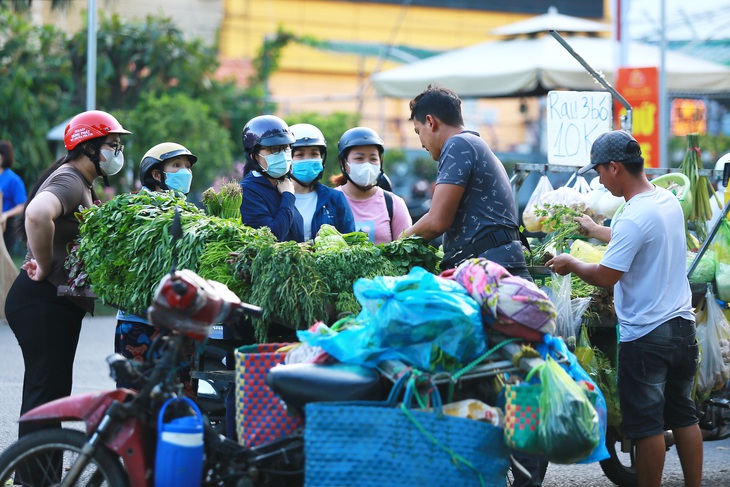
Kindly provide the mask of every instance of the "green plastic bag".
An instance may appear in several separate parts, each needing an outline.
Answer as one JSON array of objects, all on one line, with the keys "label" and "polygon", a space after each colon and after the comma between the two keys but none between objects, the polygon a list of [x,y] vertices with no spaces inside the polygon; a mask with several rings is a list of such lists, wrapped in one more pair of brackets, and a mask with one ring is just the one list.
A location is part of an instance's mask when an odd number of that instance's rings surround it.
[{"label": "green plastic bag", "polygon": [[555,360],[548,356],[546,362],[539,372],[543,392],[540,397],[539,429],[543,452],[547,460],[554,463],[565,464],[575,463],[589,456],[600,440],[600,431],[598,414],[587,395],[581,388]]},{"label": "green plastic bag", "polygon": [[730,223],[727,219],[723,219],[717,232],[713,242],[713,247],[716,257],[716,269],[715,278],[717,289],[717,297],[726,302],[730,302]]}]

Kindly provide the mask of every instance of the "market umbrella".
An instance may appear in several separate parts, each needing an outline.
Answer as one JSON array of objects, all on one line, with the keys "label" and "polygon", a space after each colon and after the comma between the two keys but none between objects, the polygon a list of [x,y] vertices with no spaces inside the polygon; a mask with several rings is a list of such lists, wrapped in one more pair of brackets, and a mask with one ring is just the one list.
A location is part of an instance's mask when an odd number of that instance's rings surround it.
[{"label": "market umbrella", "polygon": [[[520,38],[486,42],[451,51],[393,69],[372,75],[371,80],[378,94],[384,96],[410,98],[421,92],[429,84],[437,84],[451,88],[462,97],[504,97],[542,95],[553,89],[582,90],[594,91],[603,89],[553,36],[543,35],[535,38]],[[667,91],[674,93],[692,93],[703,94],[730,92],[730,68],[672,51],[666,51]],[[570,36],[565,38],[572,48],[611,83],[615,80],[614,68],[620,46],[616,40],[605,38]],[[627,67],[660,66],[660,47],[632,41],[628,47]]]}]

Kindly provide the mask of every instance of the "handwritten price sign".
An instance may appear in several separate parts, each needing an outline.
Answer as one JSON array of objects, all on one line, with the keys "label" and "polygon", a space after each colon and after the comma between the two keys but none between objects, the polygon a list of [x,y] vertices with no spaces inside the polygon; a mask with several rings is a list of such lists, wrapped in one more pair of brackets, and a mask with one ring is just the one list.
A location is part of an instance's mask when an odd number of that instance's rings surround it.
[{"label": "handwritten price sign", "polygon": [[601,92],[550,91],[547,96],[546,111],[548,147],[548,160],[549,164],[576,166],[583,166],[589,162],[590,149],[592,144],[599,135],[610,130],[612,121],[612,102],[610,93]]}]

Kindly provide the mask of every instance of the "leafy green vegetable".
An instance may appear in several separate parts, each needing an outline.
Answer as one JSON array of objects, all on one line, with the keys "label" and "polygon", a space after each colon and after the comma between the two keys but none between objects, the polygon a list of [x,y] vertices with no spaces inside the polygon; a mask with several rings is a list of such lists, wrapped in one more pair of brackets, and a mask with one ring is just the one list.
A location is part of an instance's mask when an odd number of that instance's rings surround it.
[{"label": "leafy green vegetable", "polygon": [[423,268],[427,271],[436,274],[439,272],[439,266],[441,258],[438,254],[437,249],[430,245],[424,238],[414,235],[378,245],[384,257],[388,259],[393,265],[397,274],[394,275],[403,275],[408,274],[413,267],[418,266]]},{"label": "leafy green vegetable", "polygon": [[264,317],[254,320],[258,340],[264,340],[267,336],[269,320],[274,319],[296,329],[307,328],[317,321],[327,321],[325,306],[328,300],[329,288],[315,270],[313,254],[295,242],[281,242],[273,245],[261,246],[259,252],[251,262],[250,269],[252,284],[244,293],[245,301],[264,308]]},{"label": "leafy green vegetable", "polygon": [[[160,278],[170,269],[173,252],[177,255],[179,268],[197,270],[200,258],[206,245],[212,242],[226,242],[231,248],[237,248],[247,241],[261,239],[275,240],[269,229],[256,230],[243,226],[238,222],[207,216],[195,206],[176,196],[174,192],[152,192],[144,191],[137,194],[121,194],[105,204],[83,210],[79,216],[81,221],[78,257],[84,263],[93,290],[104,304],[112,305],[133,313],[145,315]],[[169,231],[175,208],[179,208],[183,227],[183,238],[173,246]]]}]

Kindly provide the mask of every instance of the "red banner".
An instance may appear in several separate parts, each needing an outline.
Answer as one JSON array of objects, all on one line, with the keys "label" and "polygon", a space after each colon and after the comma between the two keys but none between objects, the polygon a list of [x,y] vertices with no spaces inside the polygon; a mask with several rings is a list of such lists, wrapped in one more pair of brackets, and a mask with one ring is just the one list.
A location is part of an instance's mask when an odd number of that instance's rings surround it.
[{"label": "red banner", "polygon": [[[615,89],[632,105],[632,133],[641,146],[646,167],[659,167],[659,114],[658,71],[657,67],[646,67],[642,68],[618,68]],[[626,111],[620,103],[616,102],[616,107],[614,111],[617,115],[614,127],[620,127],[620,116],[626,115]]]}]

